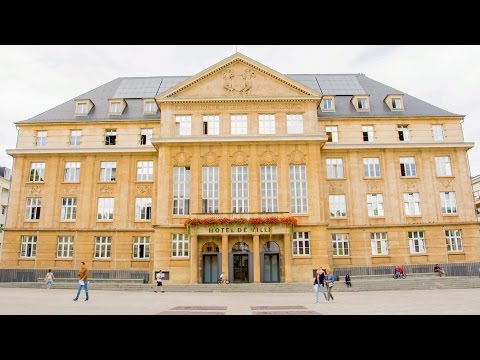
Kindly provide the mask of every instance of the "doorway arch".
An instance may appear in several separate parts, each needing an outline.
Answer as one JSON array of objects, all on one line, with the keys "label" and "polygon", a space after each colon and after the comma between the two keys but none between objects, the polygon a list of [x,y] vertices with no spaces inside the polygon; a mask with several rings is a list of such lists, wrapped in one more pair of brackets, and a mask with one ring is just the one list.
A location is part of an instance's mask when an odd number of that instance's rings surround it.
[{"label": "doorway arch", "polygon": [[202,283],[216,283],[219,277],[221,270],[221,256],[218,245],[213,242],[206,242],[202,247]]},{"label": "doorway arch", "polygon": [[280,282],[280,249],[277,243],[273,241],[267,241],[263,246],[260,254],[260,258],[261,282],[268,283],[276,283]]},{"label": "doorway arch", "polygon": [[235,283],[247,283],[252,282],[252,258],[251,260],[252,255],[249,248],[248,244],[244,242],[236,242],[232,247],[230,255],[231,258],[229,262],[230,268],[229,274],[231,274],[230,281],[233,281]]}]

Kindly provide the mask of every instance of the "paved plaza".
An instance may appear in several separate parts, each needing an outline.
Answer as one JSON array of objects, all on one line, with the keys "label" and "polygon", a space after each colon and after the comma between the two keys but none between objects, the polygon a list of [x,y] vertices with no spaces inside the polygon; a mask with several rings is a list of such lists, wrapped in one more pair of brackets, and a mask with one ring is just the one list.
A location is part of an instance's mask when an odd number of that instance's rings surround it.
[{"label": "paved plaza", "polygon": [[76,291],[72,289],[50,289],[0,288],[0,314],[15,314],[19,315],[36,314],[60,314],[65,315],[86,314],[157,315],[182,315],[186,314],[199,315],[211,314],[220,315],[326,315],[364,314],[369,315],[392,314],[438,314],[467,315],[480,314],[480,289],[446,289],[436,290],[344,292],[334,293],[335,301],[327,304],[322,299],[318,304],[314,303],[314,293],[250,293],[235,293],[167,292],[163,293],[124,291],[106,291],[96,290],[90,291],[90,301],[84,301],[84,292],[77,303],[73,301]]}]

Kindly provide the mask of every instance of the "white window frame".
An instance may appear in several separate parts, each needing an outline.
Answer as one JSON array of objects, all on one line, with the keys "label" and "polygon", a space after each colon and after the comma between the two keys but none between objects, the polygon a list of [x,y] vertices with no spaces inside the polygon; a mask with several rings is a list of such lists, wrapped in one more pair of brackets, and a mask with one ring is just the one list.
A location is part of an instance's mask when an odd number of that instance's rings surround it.
[{"label": "white window frame", "polygon": [[259,114],[259,134],[275,134],[276,132],[276,128],[275,115],[273,114]]},{"label": "white window frame", "polygon": [[64,173],[64,182],[79,182],[80,180],[80,173],[81,163],[79,162],[65,162]]},{"label": "white window frame", "polygon": [[43,162],[32,162],[30,165],[29,178],[29,182],[44,182],[45,172],[45,163]]},{"label": "white window frame", "polygon": [[220,133],[220,119],[219,115],[204,115],[203,118],[203,134],[206,135],[219,135]]},{"label": "white window frame", "polygon": [[323,97],[321,101],[321,111],[324,112],[334,112],[335,110],[335,106],[334,97]]},{"label": "white window frame", "polygon": [[37,131],[36,134],[36,141],[35,143],[37,147],[41,147],[46,146],[47,138],[47,131],[41,130],[43,131]]},{"label": "white window frame", "polygon": [[337,194],[335,195],[329,195],[329,200],[330,218],[346,218],[347,216],[346,205],[346,196],[341,194]]},{"label": "white window frame", "polygon": [[192,116],[190,115],[177,115],[175,118],[175,134],[178,136],[190,136],[191,134]]},{"label": "white window frame", "polygon": [[380,166],[380,158],[363,158],[364,177],[367,178],[379,178],[381,177]]},{"label": "white window frame", "polygon": [[57,236],[57,245],[56,258],[60,258],[65,259],[73,258],[73,236]]},{"label": "white window frame", "polygon": [[231,135],[247,135],[248,133],[248,119],[247,115],[235,114],[237,115],[231,115]]},{"label": "white window frame", "polygon": [[311,256],[310,249],[309,232],[293,232],[292,245],[292,256],[296,257],[299,256]]},{"label": "white window frame", "polygon": [[326,160],[327,174],[327,179],[343,179],[344,177],[343,164],[343,159],[341,158],[327,158]]},{"label": "white window frame", "polygon": [[420,216],[421,214],[420,201],[419,194],[418,192],[416,193],[404,193],[403,195],[404,205],[405,215],[408,216]]},{"label": "white window frame", "polygon": [[403,110],[403,103],[402,98],[398,97],[393,97],[391,98],[392,104],[392,110]]},{"label": "white window frame", "polygon": [[137,171],[136,180],[139,181],[153,181],[153,161],[149,160],[144,160],[140,161],[137,161]]},{"label": "white window frame", "polygon": [[447,192],[440,192],[441,207],[442,215],[457,214],[456,195],[454,191],[449,191]]},{"label": "white window frame", "polygon": [[109,115],[121,115],[123,111],[122,101],[110,101],[109,108]]},{"label": "white window frame", "polygon": [[41,198],[39,197],[31,197],[26,199],[25,218],[25,220],[32,221],[36,221],[40,220],[41,208]]},{"label": "white window frame", "polygon": [[100,164],[100,182],[115,182],[116,180],[116,161],[101,161]]},{"label": "white window frame", "polygon": [[152,144],[151,141],[153,134],[153,129],[151,128],[142,128],[140,134],[140,145],[150,145]]},{"label": "white window frame", "polygon": [[377,232],[375,233],[371,233],[371,247],[372,255],[376,256],[381,255],[388,255],[388,242],[387,233],[385,232]]},{"label": "white window frame", "polygon": [[426,253],[426,246],[425,242],[424,231],[409,231],[408,233],[409,243],[410,253],[413,254],[417,254]]},{"label": "white window frame", "polygon": [[357,100],[357,109],[360,111],[368,111],[369,109],[369,99],[366,97],[358,97]]},{"label": "white window frame", "polygon": [[219,213],[219,167],[209,166],[202,166],[202,213]]},{"label": "white window frame", "polygon": [[410,138],[408,125],[397,125],[397,129],[398,133],[399,141],[406,142],[410,141]]},{"label": "white window frame", "polygon": [[278,184],[277,165],[260,165],[260,182],[261,204],[261,212],[278,212]]},{"label": "white window frame", "polygon": [[189,240],[187,234],[183,233],[179,234],[178,233],[176,234],[172,234],[171,241],[171,257],[174,258],[188,258],[189,256]]},{"label": "white window frame", "polygon": [[374,126],[372,125],[362,125],[362,138],[364,142],[373,142],[374,140]]},{"label": "white window frame", "polygon": [[110,259],[111,257],[111,240],[112,240],[111,236],[96,236],[95,239],[94,255],[94,259]]},{"label": "white window frame", "polygon": [[443,156],[439,157],[435,157],[436,170],[436,174],[438,177],[445,176],[452,176],[452,172],[450,158],[449,156]]},{"label": "white window frame", "polygon": [[132,258],[136,260],[145,260],[150,259],[150,237],[146,236],[135,236],[132,240]]},{"label": "white window frame", "polygon": [[384,215],[383,198],[383,194],[367,194],[367,204],[368,216],[371,217],[383,217]]},{"label": "white window frame", "polygon": [[332,233],[331,235],[332,247],[332,252],[333,256],[339,256],[337,257],[345,256],[349,256],[349,234],[343,233]]},{"label": "white window frame", "polygon": [[150,221],[152,217],[152,198],[150,197],[137,197],[135,200],[135,221]]},{"label": "white window frame", "polygon": [[307,180],[306,169],[306,165],[289,165],[290,187],[290,205],[292,214],[307,214],[308,212]]},{"label": "white window frame", "polygon": [[81,145],[81,135],[82,131],[80,130],[71,130],[70,133],[70,145],[73,146],[77,146]]},{"label": "white window frame", "polygon": [[400,166],[401,174],[400,172],[401,177],[417,177],[415,157],[400,157]]},{"label": "white window frame", "polygon": [[327,137],[328,137],[327,142],[330,142],[337,143],[339,139],[338,136],[338,126],[326,126],[325,129]]},{"label": "white window frame", "polygon": [[78,115],[88,115],[89,109],[88,102],[77,102],[76,105],[75,114]]},{"label": "white window frame", "polygon": [[114,198],[110,197],[99,197],[97,203],[97,221],[112,221],[114,216],[114,202],[115,204]]},{"label": "white window frame", "polygon": [[434,141],[444,141],[444,126],[440,124],[434,124],[433,126],[432,124],[432,129],[433,137]]},{"label": "white window frame", "polygon": [[73,197],[68,197],[70,198],[62,198],[61,205],[61,212],[60,219],[63,221],[69,221],[76,220],[77,206],[77,198]]},{"label": "white window frame", "polygon": [[106,129],[105,132],[105,139],[104,144],[107,146],[111,146],[116,145],[117,141],[117,130],[115,129]]},{"label": "white window frame", "polygon": [[37,237],[38,236],[32,235],[23,235],[21,236],[20,257],[23,258],[34,258],[36,257]]},{"label": "white window frame", "polygon": [[303,134],[304,132],[304,125],[303,114],[287,114],[286,117],[287,129],[287,133],[290,134]]},{"label": "white window frame", "polygon": [[445,230],[445,236],[447,248],[448,253],[449,252],[463,252],[462,234],[462,230],[456,229],[452,229],[448,230]]},{"label": "white window frame", "polygon": [[173,215],[189,215],[190,185],[190,167],[173,167],[173,188],[172,207],[172,211]]},{"label": "white window frame", "polygon": [[144,100],[144,114],[156,114],[158,110],[158,107],[155,101],[156,100]]},{"label": "white window frame", "polygon": [[248,175],[248,166],[231,166],[231,179],[232,193],[231,197],[232,201],[232,213],[247,213],[249,208]]}]

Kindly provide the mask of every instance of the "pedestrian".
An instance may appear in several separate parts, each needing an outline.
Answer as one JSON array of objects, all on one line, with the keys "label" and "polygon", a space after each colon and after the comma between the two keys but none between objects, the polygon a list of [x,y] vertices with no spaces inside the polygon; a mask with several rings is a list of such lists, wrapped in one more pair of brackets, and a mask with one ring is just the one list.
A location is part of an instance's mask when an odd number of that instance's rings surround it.
[{"label": "pedestrian", "polygon": [[78,300],[82,287],[86,290],[85,291],[86,296],[85,301],[89,301],[88,286],[88,280],[87,282],[88,276],[88,270],[85,264],[82,260],[78,274],[79,281],[78,282],[78,288],[76,296],[73,300],[76,301]]},{"label": "pedestrian", "polygon": [[324,281],[325,275],[322,269],[318,268],[320,269],[317,269],[316,274],[314,278],[314,284],[313,282],[315,293],[315,303],[318,303],[319,291],[321,291],[324,297],[326,302],[327,302],[327,296],[325,292],[324,285]]},{"label": "pedestrian", "polygon": [[446,276],[446,272],[438,265],[440,264],[436,264],[434,267],[434,272],[439,273],[440,278],[442,275],[445,276]]},{"label": "pedestrian", "polygon": [[50,289],[52,284],[53,284],[54,276],[53,271],[52,273],[51,269],[48,269],[48,271],[45,277],[45,278],[47,289]]},{"label": "pedestrian", "polygon": [[159,272],[157,272],[155,278],[156,276],[157,288],[156,287],[155,292],[156,294],[158,287],[162,293],[164,292],[162,284],[162,281],[164,277],[162,270],[159,270]]},{"label": "pedestrian", "polygon": [[346,274],[345,277],[345,282],[348,288],[352,287],[350,275],[348,274]]},{"label": "pedestrian", "polygon": [[325,281],[327,288],[327,301],[329,301],[331,297],[331,300],[333,303],[334,299],[332,294],[332,290],[334,285],[334,280],[333,271],[329,268],[326,269]]}]

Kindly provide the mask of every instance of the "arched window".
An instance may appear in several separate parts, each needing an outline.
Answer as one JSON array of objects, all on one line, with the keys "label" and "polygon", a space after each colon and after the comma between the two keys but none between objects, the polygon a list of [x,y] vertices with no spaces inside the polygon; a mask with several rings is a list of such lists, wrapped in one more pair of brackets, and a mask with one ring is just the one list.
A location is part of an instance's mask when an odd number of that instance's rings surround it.
[{"label": "arched window", "polygon": [[213,242],[209,242],[205,244],[204,244],[202,248],[202,252],[219,252],[219,247]]},{"label": "arched window", "polygon": [[238,242],[234,244],[232,248],[232,252],[248,252],[249,250],[249,246],[244,242]]},{"label": "arched window", "polygon": [[263,245],[263,247],[262,251],[265,252],[279,252],[279,247],[276,242],[273,241],[269,241]]}]

